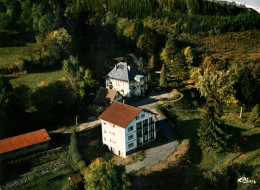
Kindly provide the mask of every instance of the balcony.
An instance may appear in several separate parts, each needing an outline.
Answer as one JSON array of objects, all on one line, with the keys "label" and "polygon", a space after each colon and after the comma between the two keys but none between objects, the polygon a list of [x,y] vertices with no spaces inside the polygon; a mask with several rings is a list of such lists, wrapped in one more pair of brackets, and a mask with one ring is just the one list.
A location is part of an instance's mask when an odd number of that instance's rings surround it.
[{"label": "balcony", "polygon": [[144,144],[141,142],[137,141],[137,146],[142,146]]},{"label": "balcony", "polygon": [[148,127],[145,127],[143,131],[143,135],[149,134],[148,133]]},{"label": "balcony", "polygon": [[142,130],[138,130],[137,133],[137,138],[139,138],[143,136],[142,134]]}]

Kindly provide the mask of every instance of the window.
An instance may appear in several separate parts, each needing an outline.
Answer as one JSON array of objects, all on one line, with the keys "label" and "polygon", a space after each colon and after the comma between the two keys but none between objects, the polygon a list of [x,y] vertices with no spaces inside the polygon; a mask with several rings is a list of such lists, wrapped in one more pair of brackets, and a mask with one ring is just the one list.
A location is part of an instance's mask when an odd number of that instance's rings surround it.
[{"label": "window", "polygon": [[110,131],[109,134],[114,135],[116,134]]},{"label": "window", "polygon": [[106,125],[106,122],[104,122],[104,125]]},{"label": "window", "polygon": [[144,118],[145,116],[145,114],[143,114],[142,113],[141,118]]},{"label": "window", "polygon": [[138,116],[136,116],[136,120],[137,120],[141,117]]},{"label": "window", "polygon": [[115,125],[112,126],[115,127]]},{"label": "window", "polygon": [[132,140],[134,136],[133,135],[129,135],[128,138],[128,140]]},{"label": "window", "polygon": [[107,131],[108,130],[104,129],[104,133],[107,133]]},{"label": "window", "polygon": [[151,124],[152,120],[152,118],[149,118],[149,124]]},{"label": "window", "polygon": [[140,122],[136,123],[137,130],[138,129],[142,127],[141,122]]},{"label": "window", "polygon": [[134,131],[133,130],[133,126],[131,126],[128,128],[128,132]]},{"label": "window", "polygon": [[106,141],[106,138],[104,138],[104,141]]},{"label": "window", "polygon": [[133,147],[134,145],[134,143],[130,143],[129,145],[128,143],[128,147],[129,149]]}]

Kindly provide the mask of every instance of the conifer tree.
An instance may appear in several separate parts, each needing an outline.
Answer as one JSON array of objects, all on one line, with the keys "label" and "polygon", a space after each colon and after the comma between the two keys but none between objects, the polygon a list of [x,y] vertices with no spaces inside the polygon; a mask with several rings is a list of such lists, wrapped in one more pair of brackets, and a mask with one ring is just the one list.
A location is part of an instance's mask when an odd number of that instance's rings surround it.
[{"label": "conifer tree", "polygon": [[198,129],[199,143],[203,149],[207,150],[207,151],[211,150],[215,150],[217,152],[225,150],[227,145],[227,141],[228,135],[223,131],[224,125],[224,123],[218,119],[217,114],[216,116],[215,110],[213,106],[209,106],[208,108],[207,106],[207,112],[204,116],[200,124],[200,128]]},{"label": "conifer tree", "polygon": [[167,78],[166,71],[164,63],[161,69],[160,77],[160,81],[159,86],[164,88],[167,87]]}]

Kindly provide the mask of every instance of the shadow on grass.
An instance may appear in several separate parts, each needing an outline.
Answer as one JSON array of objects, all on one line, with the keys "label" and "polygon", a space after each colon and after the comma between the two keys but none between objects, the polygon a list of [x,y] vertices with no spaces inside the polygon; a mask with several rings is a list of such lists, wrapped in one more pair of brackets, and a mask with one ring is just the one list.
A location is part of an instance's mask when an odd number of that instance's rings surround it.
[{"label": "shadow on grass", "polygon": [[189,139],[190,141],[190,146],[189,153],[191,161],[192,164],[195,165],[201,162],[202,156],[202,151],[200,147],[197,143],[198,139],[197,132],[197,128],[198,130],[200,120],[199,119],[183,120],[178,120],[177,118],[177,126],[178,136],[180,141],[185,139]]},{"label": "shadow on grass", "polygon": [[228,141],[228,145],[233,149],[234,149],[237,147],[240,149],[238,150],[244,153],[257,150],[260,149],[260,140],[259,142],[260,137],[260,133],[248,135],[243,135],[242,132],[247,130],[235,127],[231,125],[226,125],[226,133],[230,135],[232,135],[231,136]]},{"label": "shadow on grass", "polygon": [[132,176],[132,189],[141,189],[139,190],[146,189],[151,189],[149,190],[157,189],[164,190],[162,189],[172,190],[179,189],[193,189],[194,185],[196,181],[194,169],[183,166],[175,166],[177,167],[172,167],[168,169],[161,171],[156,171],[151,173],[147,175],[136,176]]}]

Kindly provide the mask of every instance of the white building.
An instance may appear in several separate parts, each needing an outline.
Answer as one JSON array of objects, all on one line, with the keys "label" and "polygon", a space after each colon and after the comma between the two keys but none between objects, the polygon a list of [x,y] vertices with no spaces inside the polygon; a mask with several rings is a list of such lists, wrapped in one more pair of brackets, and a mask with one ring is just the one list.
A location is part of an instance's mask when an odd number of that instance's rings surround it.
[{"label": "white building", "polygon": [[108,74],[105,78],[106,78],[106,88],[116,90],[120,92],[124,97],[128,97],[139,96],[144,95],[148,89],[148,86],[147,81],[148,81],[146,73],[137,69],[137,67],[128,65],[128,64],[123,62],[119,62]]},{"label": "white building", "polygon": [[155,114],[151,112],[144,110],[139,109],[119,102],[113,102],[98,118],[101,119],[102,125],[102,139],[103,145],[107,145],[109,149],[116,154],[121,156],[125,158],[128,153],[139,147],[156,139]]}]

